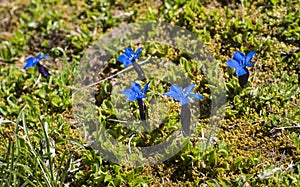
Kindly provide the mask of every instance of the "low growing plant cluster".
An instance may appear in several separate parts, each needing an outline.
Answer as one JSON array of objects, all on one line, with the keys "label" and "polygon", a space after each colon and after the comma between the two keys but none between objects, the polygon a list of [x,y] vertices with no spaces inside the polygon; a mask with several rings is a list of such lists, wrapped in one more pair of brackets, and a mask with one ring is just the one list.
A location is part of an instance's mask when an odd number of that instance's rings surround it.
[{"label": "low growing plant cluster", "polygon": [[[72,0],[26,1],[0,1],[0,143],[0,186],[168,186],[300,186],[300,137],[299,133],[300,121],[300,74],[300,53],[299,0],[291,1],[277,0],[265,1],[259,0],[227,1],[217,0],[213,1],[179,0],[126,1],[122,0],[114,1],[99,0],[79,1]],[[211,71],[209,75],[203,72],[209,68],[195,60],[188,53],[174,47],[157,42],[133,43],[128,46],[114,46],[117,51],[103,64],[96,54],[95,61],[84,62],[86,47],[95,46],[95,54],[102,53],[97,47],[98,38],[117,28],[121,28],[126,24],[140,22],[163,22],[189,30],[201,40],[214,57],[207,57],[219,71]],[[103,157],[88,144],[84,126],[94,122],[78,123],[73,114],[76,109],[72,104],[72,98],[77,90],[72,83],[78,74],[77,68],[85,62],[93,68],[100,68],[96,75],[84,75],[85,80],[100,78],[98,82],[91,86],[96,89],[93,101],[97,108],[86,108],[88,116],[78,116],[89,120],[94,112],[105,131],[127,147],[115,151],[110,160]],[[138,147],[154,146],[163,142],[179,129],[178,137],[188,141],[179,152],[171,142],[169,151],[175,156],[154,165],[146,165],[131,166],[119,164],[111,161],[126,158]],[[184,86],[179,82],[167,83],[154,74],[155,63],[169,61],[174,65],[183,69],[190,81]],[[226,101],[220,109],[224,114],[224,118],[218,121],[217,133],[208,139],[204,138],[205,129],[212,129],[210,112],[214,110],[212,103],[220,98],[214,95],[218,81],[213,77],[220,77],[225,80],[223,85]],[[138,125],[132,124],[139,132],[134,131],[117,116],[132,116],[140,121]],[[192,102],[199,104],[199,112],[194,125]],[[173,78],[182,76],[177,69],[172,69],[168,72],[162,72]],[[96,138],[101,130],[91,125],[88,129]],[[127,87],[115,93],[118,81]],[[115,107],[114,102],[119,99],[123,102],[121,110]],[[163,116],[160,122],[153,126],[157,113]],[[145,58],[151,68],[146,68],[139,60]],[[132,68],[135,72],[125,72],[126,68]],[[144,163],[138,156],[137,163]],[[90,87],[79,88],[87,91]],[[110,149],[117,148],[109,144]],[[121,73],[127,76],[126,81]],[[164,157],[160,153],[156,157]],[[159,103],[156,108],[155,101]]]}]

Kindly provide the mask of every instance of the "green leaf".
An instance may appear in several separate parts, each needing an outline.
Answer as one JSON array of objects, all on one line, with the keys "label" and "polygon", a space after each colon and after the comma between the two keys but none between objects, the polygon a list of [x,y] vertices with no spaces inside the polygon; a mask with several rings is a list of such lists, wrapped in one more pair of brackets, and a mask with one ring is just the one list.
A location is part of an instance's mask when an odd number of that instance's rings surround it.
[{"label": "green leaf", "polygon": [[241,169],[241,167],[243,163],[243,158],[240,156],[239,156],[235,159],[234,164],[234,166],[239,169]]},{"label": "green leaf", "polygon": [[214,150],[210,152],[209,158],[209,162],[212,166],[216,166],[217,164],[217,155],[215,150]]},{"label": "green leaf", "polygon": [[224,158],[228,157],[229,154],[227,150],[223,149],[219,149],[218,152],[218,154],[221,154]]},{"label": "green leaf", "polygon": [[278,5],[276,4],[280,1],[276,0],[271,0],[271,1],[273,5]]},{"label": "green leaf", "polygon": [[104,180],[104,182],[108,182],[112,180],[112,176],[110,174],[106,174]]},{"label": "green leaf", "polygon": [[62,102],[62,100],[59,96],[55,95],[53,95],[51,99],[51,104],[56,107],[57,107],[61,106]]}]

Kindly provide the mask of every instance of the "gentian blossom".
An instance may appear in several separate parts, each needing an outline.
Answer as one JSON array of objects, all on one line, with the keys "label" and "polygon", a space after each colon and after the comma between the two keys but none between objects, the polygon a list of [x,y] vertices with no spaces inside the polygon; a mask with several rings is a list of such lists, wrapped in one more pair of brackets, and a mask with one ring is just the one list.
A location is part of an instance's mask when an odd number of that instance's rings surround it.
[{"label": "gentian blossom", "polygon": [[125,53],[121,55],[116,59],[121,62],[122,62],[124,66],[128,66],[128,65],[132,64],[135,70],[138,75],[140,80],[145,81],[146,79],[145,75],[141,67],[140,66],[135,60],[140,57],[142,49],[143,48],[138,48],[135,53],[131,48],[126,48],[125,51]]},{"label": "gentian blossom", "polygon": [[121,55],[116,59],[121,62],[122,62],[124,66],[127,66],[131,64],[135,61],[135,59],[139,58],[141,54],[140,54],[142,50],[142,48],[139,48],[135,51],[137,52],[132,52],[134,51],[130,48],[126,48],[125,51],[125,53]]},{"label": "gentian blossom", "polygon": [[246,55],[239,51],[236,51],[233,56],[233,59],[228,60],[226,64],[230,67],[233,68],[235,68],[236,72],[236,74],[238,77],[239,83],[241,87],[245,87],[245,86],[247,83],[249,76],[249,72],[247,68],[245,67],[249,67],[254,65],[254,62],[251,63],[251,61],[256,52],[253,51],[251,52]]},{"label": "gentian blossom", "polygon": [[39,63],[42,60],[50,56],[49,54],[42,55],[44,54],[40,53],[35,57],[31,57],[33,56],[27,58],[26,61],[26,63],[23,68],[26,69],[30,67],[32,67],[36,65],[38,66],[39,71],[42,75],[43,77],[48,78],[50,75],[48,71],[44,66]]},{"label": "gentian blossom", "polygon": [[127,98],[127,101],[132,101],[137,100],[138,106],[139,106],[140,118],[142,121],[144,128],[148,130],[150,127],[148,123],[146,121],[147,112],[147,108],[143,101],[143,98],[146,98],[146,96],[144,93],[148,90],[150,83],[149,81],[142,90],[141,87],[138,83],[134,82],[132,82],[131,85],[131,89],[126,89],[120,93],[124,94]]},{"label": "gentian blossom", "polygon": [[193,94],[189,93],[194,89],[195,84],[191,84],[185,88],[185,90],[182,89],[182,87],[175,85],[171,85],[170,90],[170,91],[163,94],[171,97],[175,99],[180,101],[180,105],[182,106],[187,104],[189,102],[189,98],[187,97],[192,97],[200,100],[204,98],[203,97],[201,94]]},{"label": "gentian blossom", "polygon": [[127,101],[131,101],[141,99],[146,98],[146,95],[143,93],[146,92],[148,90],[150,82],[149,82],[145,85],[143,89],[141,89],[141,87],[138,83],[134,82],[132,82],[131,85],[131,89],[126,89],[120,93],[124,94],[127,98]]},{"label": "gentian blossom", "polygon": [[32,56],[27,58],[26,61],[26,63],[23,68],[26,69],[30,67],[32,67],[38,64],[39,64],[40,61],[50,56],[49,54],[42,55],[42,53],[39,53],[36,57],[32,57]]},{"label": "gentian blossom", "polygon": [[247,71],[246,67],[250,67],[254,65],[254,61],[252,64],[251,61],[252,59],[255,54],[255,52],[254,51],[250,52],[246,55],[239,51],[236,51],[233,56],[233,59],[228,60],[226,64],[230,67],[235,69],[236,70],[236,74],[238,77],[243,75],[247,74],[248,70]]}]

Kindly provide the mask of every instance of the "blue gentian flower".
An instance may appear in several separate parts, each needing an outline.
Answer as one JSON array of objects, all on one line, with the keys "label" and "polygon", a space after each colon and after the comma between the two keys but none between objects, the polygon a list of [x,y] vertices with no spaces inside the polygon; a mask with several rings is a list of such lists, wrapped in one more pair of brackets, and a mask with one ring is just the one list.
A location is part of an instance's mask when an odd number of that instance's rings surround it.
[{"label": "blue gentian flower", "polygon": [[27,58],[26,61],[26,63],[23,68],[26,69],[30,67],[32,67],[36,65],[42,60],[50,56],[49,54],[42,55],[44,54],[40,53],[35,57],[31,57],[33,56]]},{"label": "blue gentian flower", "polygon": [[143,102],[143,98],[146,98],[146,95],[143,93],[146,92],[148,90],[150,83],[149,81],[142,90],[141,87],[138,83],[134,82],[132,82],[131,85],[131,89],[126,89],[120,93],[124,94],[127,98],[127,102],[128,101],[138,100],[137,101],[139,107],[140,117],[143,122],[145,129],[149,129],[150,127],[148,123],[146,121],[147,112],[147,108],[145,104]]},{"label": "blue gentian flower", "polygon": [[188,103],[189,102],[189,98],[187,97],[193,97],[200,100],[204,98],[203,97],[201,94],[190,94],[190,93],[194,88],[195,85],[193,84],[191,84],[185,88],[185,90],[182,89],[182,87],[175,85],[171,85],[170,90],[170,91],[163,94],[171,97],[175,99],[180,101],[180,105],[182,106]]},{"label": "blue gentian flower", "polygon": [[236,51],[233,56],[233,59],[228,60],[226,64],[230,67],[233,68],[235,68],[236,72],[236,75],[239,77],[244,75],[247,74],[248,71],[247,71],[246,67],[249,67],[254,65],[254,61],[252,64],[251,61],[252,59],[255,54],[255,52],[254,51],[250,52],[246,55],[239,51]]},{"label": "blue gentian flower", "polygon": [[30,67],[32,67],[36,65],[38,66],[38,69],[40,73],[41,73],[43,77],[48,78],[50,75],[46,67],[45,67],[39,63],[42,60],[50,56],[49,54],[42,55],[44,54],[40,53],[35,57],[31,57],[33,56],[27,58],[26,61],[26,63],[23,68],[26,69]]},{"label": "blue gentian flower", "polygon": [[126,89],[120,93],[124,94],[127,98],[127,101],[131,101],[141,99],[146,98],[146,95],[143,93],[146,92],[148,90],[150,83],[149,81],[146,85],[145,85],[143,89],[141,89],[141,87],[138,83],[134,82],[132,82],[131,85],[131,89]]},{"label": "blue gentian flower", "polygon": [[142,48],[139,48],[135,51],[137,52],[132,52],[134,51],[130,48],[126,48],[125,51],[125,53],[121,55],[116,59],[121,62],[122,62],[124,66],[128,66],[129,65],[135,61],[135,59],[139,58],[141,54],[140,54],[142,50]]}]

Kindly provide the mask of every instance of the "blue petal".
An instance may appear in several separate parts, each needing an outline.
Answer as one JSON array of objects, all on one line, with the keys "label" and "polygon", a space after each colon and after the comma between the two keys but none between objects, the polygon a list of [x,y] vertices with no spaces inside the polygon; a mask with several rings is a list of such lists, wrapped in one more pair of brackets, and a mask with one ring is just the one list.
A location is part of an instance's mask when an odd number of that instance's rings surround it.
[{"label": "blue petal", "polygon": [[26,59],[26,63],[23,68],[25,69],[33,66],[37,64],[39,62],[33,57],[29,57]]},{"label": "blue petal", "polygon": [[126,59],[123,63],[124,66],[126,67],[130,65],[131,64],[133,64],[131,63],[133,62],[128,59]]},{"label": "blue petal", "polygon": [[41,59],[40,57],[40,60],[44,59],[50,56],[49,54],[45,54]]},{"label": "blue petal", "polygon": [[236,74],[237,76],[241,76],[247,73],[247,71],[245,67],[240,67],[236,69]]},{"label": "blue petal", "polygon": [[204,97],[200,94],[189,94],[189,96],[197,99],[202,100]]},{"label": "blue petal", "polygon": [[131,85],[131,89],[136,93],[140,93],[141,87],[138,83],[134,82],[132,82]]},{"label": "blue petal", "polygon": [[177,92],[171,91],[165,93],[163,94],[173,98],[177,100],[180,100],[180,96]]},{"label": "blue petal", "polygon": [[188,103],[189,103],[189,99],[186,97],[180,97],[180,105],[182,106]]},{"label": "blue petal", "polygon": [[136,61],[134,60],[140,57],[140,56],[141,55],[136,55],[132,57],[132,61]]},{"label": "blue petal", "polygon": [[244,60],[245,56],[242,52],[238,51],[236,51],[233,56],[233,59],[240,63],[242,63]]},{"label": "blue petal", "polygon": [[252,63],[246,63],[246,66],[249,67],[253,66],[255,63],[254,62]]},{"label": "blue petal", "polygon": [[127,101],[130,101],[138,99],[137,98],[135,92],[130,89],[126,89],[120,93],[124,94],[127,98]]},{"label": "blue petal", "polygon": [[138,48],[134,54],[136,55],[140,55],[141,51],[142,51],[142,47]]},{"label": "blue petal", "polygon": [[120,55],[117,59],[118,61],[123,63],[129,58],[125,55],[124,54]]},{"label": "blue petal", "polygon": [[137,98],[142,99],[147,97],[147,96],[141,93],[137,96]]},{"label": "blue petal", "polygon": [[42,53],[39,53],[36,57],[37,60],[39,61],[41,59]]},{"label": "blue petal", "polygon": [[125,56],[126,54],[129,58],[133,53],[133,50],[130,48],[126,48],[125,51]]},{"label": "blue petal", "polygon": [[136,95],[135,94],[131,89],[126,89],[122,91],[121,92],[121,93],[128,97],[132,95]]},{"label": "blue petal", "polygon": [[137,100],[137,97],[133,95],[132,95],[128,97],[127,96],[127,101],[132,101]]},{"label": "blue petal", "polygon": [[151,82],[148,82],[141,91],[143,93],[147,91],[149,87],[150,83]]},{"label": "blue petal", "polygon": [[240,67],[239,63],[235,60],[233,59],[231,59],[227,61],[226,64],[228,66],[232,68],[235,68],[236,69]]},{"label": "blue petal", "polygon": [[193,84],[189,84],[191,85],[187,86],[184,92],[186,94],[190,93],[194,88],[195,85]]},{"label": "blue petal", "polygon": [[177,93],[178,94],[182,93],[183,92],[182,87],[175,85],[171,85],[170,90],[171,91],[173,91]]},{"label": "blue petal", "polygon": [[251,51],[253,52],[249,52],[246,57],[246,61],[245,61],[247,65],[250,61],[251,61],[255,54],[255,51]]}]

